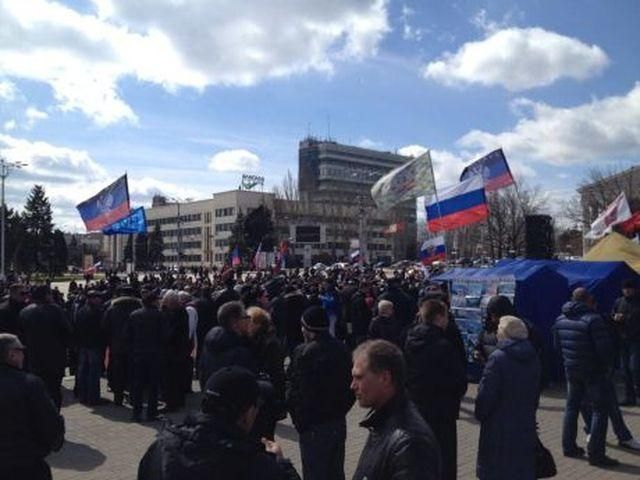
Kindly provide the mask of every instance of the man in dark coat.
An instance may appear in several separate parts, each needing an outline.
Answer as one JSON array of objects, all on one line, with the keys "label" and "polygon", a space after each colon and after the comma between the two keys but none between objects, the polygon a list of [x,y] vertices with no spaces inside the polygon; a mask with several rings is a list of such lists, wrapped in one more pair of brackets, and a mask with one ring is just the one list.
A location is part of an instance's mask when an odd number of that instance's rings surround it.
[{"label": "man in dark coat", "polygon": [[371,480],[406,479],[441,480],[440,449],[432,431],[421,416],[414,404],[408,398],[405,391],[405,368],[402,353],[398,347],[384,340],[372,340],[361,344],[353,353],[352,388],[361,407],[372,409],[360,425],[370,431],[367,441],[361,454],[353,480]]},{"label": "man in dark coat", "polygon": [[262,446],[250,436],[259,409],[260,391],[256,377],[249,371],[240,367],[225,367],[211,376],[207,383],[201,413],[189,415],[181,425],[170,424],[158,434],[158,438],[149,448],[139,464],[138,480],[184,480],[244,479],[249,480],[301,480],[292,464],[284,458],[280,447],[274,442],[263,439]]},{"label": "man in dark coat", "polygon": [[202,392],[209,377],[221,368],[233,365],[241,366],[257,373],[258,365],[250,349],[250,344],[248,338],[248,330],[250,320],[242,303],[238,301],[231,301],[221,306],[218,312],[218,326],[210,330],[204,341],[200,369],[200,385]]},{"label": "man in dark coat", "polygon": [[366,340],[369,331],[369,327],[372,319],[372,309],[367,305],[366,298],[367,285],[355,292],[351,298],[350,307],[350,314],[352,326],[352,331],[354,346],[356,346]]},{"label": "man in dark coat", "polygon": [[20,314],[20,335],[28,349],[26,365],[28,371],[40,377],[44,382],[56,406],[60,409],[62,401],[61,390],[61,385],[67,361],[67,351],[71,338],[71,327],[65,312],[58,306],[52,303],[52,296],[49,287],[43,285],[35,288],[33,292],[33,299],[35,303],[24,308]]},{"label": "man in dark coat", "polygon": [[378,302],[378,315],[372,319],[369,327],[368,338],[372,340],[377,339],[386,340],[400,347],[400,344],[403,331],[403,326],[395,315],[394,310],[394,306],[389,300],[382,300]]},{"label": "man in dark coat", "polygon": [[217,324],[216,317],[215,305],[211,297],[211,289],[208,287],[203,287],[200,291],[199,298],[194,301],[193,305],[197,312],[198,320],[196,331],[197,347],[195,364],[197,372],[199,369],[199,363],[201,355],[201,347],[208,332]]},{"label": "man in dark coat", "polygon": [[594,308],[594,299],[583,287],[573,291],[572,300],[564,305],[562,309],[563,313],[552,328],[555,346],[562,354],[567,384],[567,398],[563,428],[563,449],[565,456],[579,457],[584,455],[584,450],[576,444],[578,414],[585,397],[589,398],[593,409],[588,447],[589,462],[594,465],[603,466],[614,466],[619,463],[605,455],[605,443],[608,419],[607,392],[607,373],[612,367],[614,359],[613,343],[604,321]]},{"label": "man in dark coat", "polygon": [[617,299],[613,307],[613,319],[620,337],[621,366],[624,374],[625,382],[625,396],[622,405],[635,405],[637,399],[640,395],[640,295],[633,280],[625,280],[622,285],[623,296]]},{"label": "man in dark coat", "polygon": [[0,333],[10,333],[15,335],[19,335],[19,316],[20,312],[26,305],[25,300],[28,294],[27,288],[20,284],[12,284],[9,288],[9,298],[0,305]]},{"label": "man in dark coat", "polygon": [[388,300],[393,304],[396,317],[399,321],[403,329],[409,326],[414,322],[417,311],[417,302],[401,288],[401,284],[400,279],[394,278],[389,280],[387,290],[379,296],[378,300]]},{"label": "man in dark coat", "polygon": [[290,286],[285,289],[284,304],[286,347],[288,355],[291,356],[296,347],[304,341],[301,330],[301,325],[300,320],[303,313],[309,305],[307,299],[302,292],[294,286]]},{"label": "man in dark coat", "polygon": [[181,304],[178,291],[170,290],[163,297],[161,311],[167,336],[165,373],[164,378],[164,399],[166,403],[165,413],[176,411],[185,405],[185,377],[188,379],[192,378],[192,370],[188,369],[192,345],[189,338],[189,323],[187,311]]},{"label": "man in dark coat", "polygon": [[80,402],[89,405],[95,405],[99,403],[100,397],[100,378],[102,373],[103,363],[104,334],[102,328],[102,320],[103,314],[101,293],[91,289],[87,294],[87,303],[79,309],[76,315],[74,334],[75,344],[78,350],[77,393]]},{"label": "man in dark coat", "polygon": [[344,480],[344,468],[346,429],[345,416],[352,406],[354,399],[349,387],[350,381],[351,359],[344,345],[329,334],[329,318],[322,306],[309,307],[303,314],[301,320],[305,343],[298,346],[294,352],[288,371],[287,405],[293,422],[300,437],[299,443],[305,480]]},{"label": "man in dark coat", "polygon": [[443,480],[455,480],[457,476],[457,438],[456,423],[459,413],[460,404],[467,388],[466,370],[458,352],[446,337],[445,330],[450,320],[446,306],[443,302],[436,300],[428,300],[421,305],[420,316],[421,323],[409,330],[405,345],[405,355],[407,366],[407,387],[411,398],[427,423],[432,429],[440,445],[442,454]]},{"label": "man in dark coat", "polygon": [[130,314],[142,306],[139,298],[135,297],[132,289],[128,287],[121,287],[117,292],[116,297],[107,309],[103,318],[103,329],[105,333],[105,340],[109,349],[108,368],[107,374],[110,387],[114,394],[114,404],[122,407],[125,390],[129,389],[130,377],[129,347],[128,340],[128,324]]},{"label": "man in dark coat", "polygon": [[59,450],[64,440],[64,423],[49,395],[42,380],[36,376],[22,371],[24,359],[24,347],[15,335],[1,333],[0,339],[0,478],[10,480],[51,480],[51,474],[49,466],[44,459],[51,451]]},{"label": "man in dark coat", "polygon": [[130,345],[130,357],[132,368],[132,382],[131,391],[133,399],[133,421],[140,422],[142,418],[143,401],[146,393],[147,399],[147,420],[152,421],[156,419],[158,411],[157,406],[158,392],[166,359],[167,328],[161,313],[158,308],[158,297],[157,292],[149,290],[142,293],[142,299],[143,307],[131,313],[127,327],[128,344]]},{"label": "man in dark coat", "polygon": [[536,441],[536,413],[539,396],[539,387],[541,367],[537,353],[528,339],[528,331],[523,321],[513,316],[503,316],[500,321],[497,334],[498,340],[497,348],[490,356],[483,373],[478,389],[475,406],[475,416],[481,423],[476,474],[480,480],[532,480],[536,478],[535,461]]}]

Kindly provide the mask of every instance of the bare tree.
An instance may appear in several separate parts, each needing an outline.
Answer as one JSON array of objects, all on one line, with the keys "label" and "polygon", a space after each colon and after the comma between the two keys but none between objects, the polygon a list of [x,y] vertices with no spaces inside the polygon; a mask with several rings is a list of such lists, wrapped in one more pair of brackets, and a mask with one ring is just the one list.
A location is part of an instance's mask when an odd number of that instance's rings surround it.
[{"label": "bare tree", "polygon": [[296,178],[292,174],[288,169],[286,174],[283,178],[280,185],[273,188],[273,192],[276,198],[287,200],[295,201],[299,200],[299,196],[298,183]]},{"label": "bare tree", "polygon": [[625,169],[619,166],[615,167],[595,167],[590,169],[578,188],[584,224],[589,225],[623,191],[626,195],[633,212],[640,207],[640,197],[637,193],[640,182],[640,167]]}]

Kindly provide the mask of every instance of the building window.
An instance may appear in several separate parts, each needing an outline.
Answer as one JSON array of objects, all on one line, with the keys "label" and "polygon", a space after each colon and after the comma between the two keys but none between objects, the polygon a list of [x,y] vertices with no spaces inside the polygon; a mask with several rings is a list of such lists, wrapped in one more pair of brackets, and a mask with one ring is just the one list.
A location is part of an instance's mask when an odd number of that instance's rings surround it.
[{"label": "building window", "polygon": [[235,213],[235,208],[233,207],[227,207],[229,208],[225,208],[215,209],[215,217],[217,218],[222,217],[233,216]]},{"label": "building window", "polygon": [[234,223],[219,223],[221,224],[216,224],[215,229],[216,233],[232,231],[232,229],[234,225]]}]

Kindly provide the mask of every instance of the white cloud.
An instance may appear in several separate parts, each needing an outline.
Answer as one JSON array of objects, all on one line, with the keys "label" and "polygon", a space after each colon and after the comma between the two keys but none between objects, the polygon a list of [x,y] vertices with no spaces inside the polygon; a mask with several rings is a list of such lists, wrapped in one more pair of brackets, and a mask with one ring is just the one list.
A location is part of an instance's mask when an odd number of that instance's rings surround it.
[{"label": "white cloud", "polygon": [[209,161],[209,170],[221,172],[257,171],[260,167],[260,159],[256,154],[244,149],[235,149],[233,150],[225,150],[217,153],[212,156]]},{"label": "white cloud", "polygon": [[595,160],[602,161],[623,160],[640,156],[640,83],[637,84],[625,95],[595,99],[588,103],[574,107],[560,108],[543,103],[526,100],[518,100],[522,116],[512,129],[499,133],[491,133],[480,130],[472,130],[458,141],[460,147],[486,151],[502,146],[508,157],[516,157],[522,161],[537,162],[559,165],[586,164]]},{"label": "white cloud", "polygon": [[15,129],[17,125],[15,121],[16,120],[11,119],[4,122],[3,127],[3,129],[7,132],[9,132]]},{"label": "white cloud", "polygon": [[59,3],[45,0],[6,0],[0,4],[0,22],[3,26],[3,40],[0,44],[0,74],[42,82],[50,85],[59,107],[65,111],[80,111],[102,126],[121,121],[137,122],[137,116],[120,95],[118,83],[125,76],[160,85],[171,92],[185,86],[201,90],[210,85],[252,85],[268,78],[281,77],[313,70],[331,73],[336,61],[362,58],[376,53],[379,42],[388,31],[387,0],[329,0],[322,2],[280,1],[276,9],[271,2],[252,0],[241,2],[229,0],[192,0],[188,2],[172,0],[93,0],[98,14],[83,14]]},{"label": "white cloud", "polygon": [[539,28],[519,28],[513,27],[494,31],[490,29],[483,40],[465,43],[456,53],[446,53],[439,59],[429,63],[424,68],[423,73],[424,77],[448,85],[468,84],[477,83],[487,86],[501,86],[510,91],[519,91],[549,85],[562,78],[569,78],[583,80],[601,72],[609,63],[608,57],[600,47],[586,44],[577,39],[565,36]]},{"label": "white cloud", "polygon": [[0,99],[8,102],[12,101],[16,98],[17,94],[17,90],[14,84],[7,80],[0,80]]},{"label": "white cloud", "polygon": [[[114,180],[120,173],[116,175],[111,174],[86,151],[57,146],[41,141],[31,141],[0,133],[0,155],[11,162],[20,161],[28,164],[24,168],[12,171],[7,181],[7,202],[11,207],[21,209],[28,193],[35,183],[43,185],[52,205],[56,225],[67,230],[76,231],[84,231],[84,226],[74,206],[95,194]],[[150,177],[134,178],[130,177],[129,185],[132,205],[149,205],[153,195],[158,193],[183,199],[193,195],[204,199],[204,194],[190,186],[184,187]]]},{"label": "white cloud", "polygon": [[27,128],[31,128],[39,121],[47,119],[50,116],[46,112],[39,110],[33,106],[27,108],[25,112],[25,116],[27,120]]},{"label": "white cloud", "polygon": [[400,155],[412,157],[417,157],[425,153],[429,149],[420,145],[413,144],[402,147],[397,150],[397,153]]},{"label": "white cloud", "polygon": [[375,141],[371,139],[367,138],[362,138],[358,143],[357,145],[362,148],[371,149],[379,149],[383,148],[384,144],[381,142]]},{"label": "white cloud", "polygon": [[402,7],[400,19],[402,26],[402,34],[404,40],[409,40],[418,42],[422,40],[426,29],[417,27],[411,24],[410,19],[415,15],[415,11],[407,5],[405,3]]}]

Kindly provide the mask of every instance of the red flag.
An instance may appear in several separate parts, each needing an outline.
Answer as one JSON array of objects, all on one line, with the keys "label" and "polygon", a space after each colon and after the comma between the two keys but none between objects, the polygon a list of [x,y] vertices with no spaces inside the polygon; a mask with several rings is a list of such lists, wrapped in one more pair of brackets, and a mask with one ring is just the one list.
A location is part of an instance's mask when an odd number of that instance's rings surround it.
[{"label": "red flag", "polygon": [[640,230],[640,210],[632,215],[632,217],[616,226],[619,230],[628,236],[632,236],[633,235]]}]

